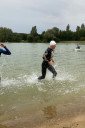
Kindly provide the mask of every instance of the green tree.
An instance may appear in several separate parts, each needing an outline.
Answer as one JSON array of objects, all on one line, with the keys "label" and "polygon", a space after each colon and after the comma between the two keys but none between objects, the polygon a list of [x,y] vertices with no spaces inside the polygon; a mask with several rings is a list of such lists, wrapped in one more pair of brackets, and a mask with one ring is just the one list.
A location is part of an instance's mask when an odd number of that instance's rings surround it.
[{"label": "green tree", "polygon": [[69,23],[66,27],[66,31],[70,31],[70,26]]},{"label": "green tree", "polygon": [[80,26],[77,26],[76,28],[76,32],[79,31],[80,31]]},{"label": "green tree", "polygon": [[27,38],[28,42],[33,42],[34,40],[34,39],[33,35],[29,34],[28,33]]},{"label": "green tree", "polygon": [[85,29],[85,25],[83,24],[81,24],[81,29]]},{"label": "green tree", "polygon": [[21,33],[20,32],[20,37],[22,42],[27,41],[27,35],[29,34]]},{"label": "green tree", "polygon": [[81,30],[80,26],[78,26],[76,27],[75,40],[79,41],[77,40],[80,40],[80,30]]},{"label": "green tree", "polygon": [[57,43],[60,39],[59,38],[59,29],[55,27],[51,28],[53,29],[48,29],[45,33],[44,31],[43,38],[46,42],[50,42],[51,40],[55,40]]},{"label": "green tree", "polygon": [[7,41],[11,42],[12,41],[13,33],[11,29],[4,27],[0,27],[0,41],[2,42]]},{"label": "green tree", "polygon": [[80,40],[85,40],[85,29],[81,29],[79,32]]},{"label": "green tree", "polygon": [[36,26],[32,27],[32,29],[30,33],[31,35],[36,36],[38,35]]},{"label": "green tree", "polygon": [[21,37],[19,33],[13,33],[13,42],[21,42]]},{"label": "green tree", "polygon": [[40,36],[37,32],[37,27],[35,26],[33,27],[32,28],[30,34],[28,34],[27,38],[28,42],[40,42]]},{"label": "green tree", "polygon": [[60,40],[62,41],[66,41],[67,39],[66,31],[61,31],[60,29]]}]

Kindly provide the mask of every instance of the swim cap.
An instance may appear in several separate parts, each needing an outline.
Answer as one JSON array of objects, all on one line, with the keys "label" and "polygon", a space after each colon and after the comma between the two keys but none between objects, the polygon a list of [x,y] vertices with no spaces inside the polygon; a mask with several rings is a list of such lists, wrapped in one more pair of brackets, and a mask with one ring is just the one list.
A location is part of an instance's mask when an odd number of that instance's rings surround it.
[{"label": "swim cap", "polygon": [[50,46],[55,45],[56,45],[56,42],[54,41],[50,41]]}]

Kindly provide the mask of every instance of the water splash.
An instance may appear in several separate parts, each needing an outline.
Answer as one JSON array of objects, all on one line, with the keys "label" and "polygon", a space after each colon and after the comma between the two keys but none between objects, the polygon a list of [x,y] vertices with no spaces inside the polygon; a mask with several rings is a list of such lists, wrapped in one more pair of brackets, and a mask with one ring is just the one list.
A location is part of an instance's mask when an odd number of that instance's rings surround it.
[{"label": "water splash", "polygon": [[1,86],[4,87],[8,87],[6,86],[11,87],[16,85],[19,86],[20,85],[20,81],[12,78],[13,79],[6,78],[5,79],[1,79]]},{"label": "water splash", "polygon": [[38,81],[38,77],[36,73],[31,73],[33,74],[28,76],[28,75],[23,76],[24,80],[25,83],[34,84],[36,83],[37,85]]},{"label": "water splash", "polygon": [[5,77],[7,78],[1,78],[1,82],[0,86],[5,87],[9,86],[8,87],[16,86],[20,87],[18,86],[25,86],[23,85],[27,86],[38,85],[44,84],[42,82],[38,82],[38,78],[37,73],[33,73],[30,75],[25,75],[21,74],[16,78],[11,78]]},{"label": "water splash", "polygon": [[[44,84],[43,83],[43,81],[38,81],[38,77],[37,73],[34,73],[34,72],[30,75],[25,75],[21,74],[16,78],[7,78],[9,77],[5,78],[2,78],[1,82],[1,86],[5,87],[6,86],[19,86],[24,85],[31,86],[35,84],[36,85]],[[75,78],[70,74],[68,73],[58,72],[58,74],[56,78],[54,79],[57,81],[66,81],[66,80],[70,81],[74,81],[77,79]],[[52,74],[49,72],[47,72],[46,79],[45,78],[44,82],[45,80],[52,81]]]},{"label": "water splash", "polygon": [[[55,78],[56,81],[67,81],[65,80],[70,81],[76,81],[76,78],[67,72],[62,71],[58,70],[57,73],[58,73],[56,77]],[[52,75],[48,70],[47,76],[46,74],[46,79],[50,81],[51,79],[52,81]]]}]

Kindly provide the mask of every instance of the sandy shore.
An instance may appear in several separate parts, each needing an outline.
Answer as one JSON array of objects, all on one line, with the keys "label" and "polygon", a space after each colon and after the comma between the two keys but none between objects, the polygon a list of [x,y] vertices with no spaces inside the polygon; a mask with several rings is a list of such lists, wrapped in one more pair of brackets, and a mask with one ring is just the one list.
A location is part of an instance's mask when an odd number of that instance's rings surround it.
[{"label": "sandy shore", "polygon": [[[45,122],[38,124],[32,127],[33,128],[85,128],[85,114],[83,113],[84,114],[72,115],[74,116],[70,115],[68,118],[68,116],[64,118],[64,117],[61,119],[57,119],[49,120]],[[27,120],[27,118],[24,120],[20,119],[14,122],[13,121],[10,123],[8,122],[0,124],[0,128],[30,128],[29,124]]]},{"label": "sandy shore", "polygon": [[64,119],[60,119],[59,121],[59,119],[53,122],[50,122],[38,127],[35,128],[85,128],[85,113],[84,115],[82,114],[79,115],[71,117],[68,117]]}]

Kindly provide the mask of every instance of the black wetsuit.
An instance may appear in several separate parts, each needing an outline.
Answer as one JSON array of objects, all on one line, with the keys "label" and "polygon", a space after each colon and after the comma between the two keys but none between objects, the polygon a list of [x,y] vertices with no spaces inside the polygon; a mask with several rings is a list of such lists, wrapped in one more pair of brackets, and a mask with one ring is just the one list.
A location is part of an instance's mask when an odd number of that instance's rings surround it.
[{"label": "black wetsuit", "polygon": [[49,64],[48,61],[50,62],[52,57],[53,57],[53,50],[51,48],[47,48],[47,49],[44,54],[43,56],[42,69],[42,77],[41,75],[38,79],[40,80],[45,78],[46,74],[46,69],[48,68],[53,74],[53,79],[57,74],[57,73],[52,65]]},{"label": "black wetsuit", "polygon": [[77,49],[80,49],[80,46],[77,46]]}]

